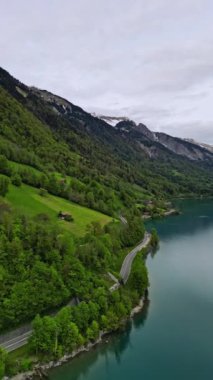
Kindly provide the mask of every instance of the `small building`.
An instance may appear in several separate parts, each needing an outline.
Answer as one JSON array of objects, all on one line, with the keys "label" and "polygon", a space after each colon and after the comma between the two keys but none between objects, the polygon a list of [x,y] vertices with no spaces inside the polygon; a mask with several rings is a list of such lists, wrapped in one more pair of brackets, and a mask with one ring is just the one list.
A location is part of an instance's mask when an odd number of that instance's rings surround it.
[{"label": "small building", "polygon": [[62,220],[68,221],[72,221],[74,220],[71,214],[69,213],[60,211],[58,214],[58,217]]}]

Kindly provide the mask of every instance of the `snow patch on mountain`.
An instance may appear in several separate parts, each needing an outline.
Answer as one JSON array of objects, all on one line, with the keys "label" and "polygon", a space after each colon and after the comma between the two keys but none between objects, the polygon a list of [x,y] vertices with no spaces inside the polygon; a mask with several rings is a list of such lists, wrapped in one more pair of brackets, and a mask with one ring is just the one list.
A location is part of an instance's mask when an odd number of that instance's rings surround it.
[{"label": "snow patch on mountain", "polygon": [[92,116],[96,117],[104,121],[114,127],[115,127],[118,122],[123,121],[129,121],[129,118],[121,116],[122,117],[116,116],[111,116],[101,115],[94,113],[92,113]]}]

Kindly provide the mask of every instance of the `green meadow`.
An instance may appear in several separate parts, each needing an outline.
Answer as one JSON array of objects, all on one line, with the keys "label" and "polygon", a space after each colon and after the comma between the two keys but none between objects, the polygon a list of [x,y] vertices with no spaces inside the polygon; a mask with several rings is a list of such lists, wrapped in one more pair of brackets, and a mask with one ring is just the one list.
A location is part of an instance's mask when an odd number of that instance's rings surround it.
[{"label": "green meadow", "polygon": [[[15,210],[19,212],[33,217],[39,214],[47,214],[52,221],[56,221],[60,225],[67,230],[78,236],[82,235],[86,232],[87,226],[93,222],[99,222],[102,226],[106,224],[111,221],[110,217],[94,210],[81,206],[69,201],[59,197],[48,194],[44,196],[39,195],[39,190],[30,186],[22,184],[20,188],[9,184],[9,190],[6,196],[6,198]],[[59,211],[61,211],[69,213],[73,216],[74,220],[73,222],[68,222],[60,220],[57,215]]]}]

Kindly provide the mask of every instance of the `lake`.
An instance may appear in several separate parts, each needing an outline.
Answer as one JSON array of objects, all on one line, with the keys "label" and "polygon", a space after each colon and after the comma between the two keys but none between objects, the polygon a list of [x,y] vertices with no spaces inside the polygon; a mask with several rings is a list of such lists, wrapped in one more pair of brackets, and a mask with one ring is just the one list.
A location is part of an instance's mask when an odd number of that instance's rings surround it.
[{"label": "lake", "polygon": [[156,254],[148,256],[147,261],[150,282],[149,297],[150,301],[141,313],[135,317],[133,321],[128,323],[125,332],[113,335],[108,340],[91,351],[76,358],[63,366],[53,370],[50,375],[51,380],[136,380],[209,380],[213,379],[213,201],[191,201],[179,201],[178,206],[183,213],[178,216],[171,216],[148,224],[149,229],[153,224],[160,235],[160,247]]}]

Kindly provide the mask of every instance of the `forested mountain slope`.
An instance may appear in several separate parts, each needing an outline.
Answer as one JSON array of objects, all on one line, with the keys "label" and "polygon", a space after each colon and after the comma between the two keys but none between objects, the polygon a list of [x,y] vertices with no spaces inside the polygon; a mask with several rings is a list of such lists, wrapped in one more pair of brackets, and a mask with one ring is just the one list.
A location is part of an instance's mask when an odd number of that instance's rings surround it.
[{"label": "forested mountain slope", "polygon": [[[116,213],[121,209],[136,203],[142,204],[144,199],[151,198],[164,199],[169,196],[190,195],[212,195],[213,171],[212,172],[213,154],[201,147],[196,152],[193,144],[183,141],[184,147],[179,148],[180,141],[168,136],[168,140],[173,142],[169,144],[161,134],[154,134],[142,124],[137,125],[132,122],[124,121],[117,124],[116,128],[93,116],[68,101],[50,93],[24,85],[1,68],[0,73],[1,97],[0,127],[1,141],[1,152],[10,159],[32,165],[40,169],[44,173],[59,172],[65,176],[70,176],[75,183],[69,191],[70,199],[112,215]],[[189,150],[193,151],[192,159],[187,158]],[[5,138],[7,142],[7,149],[5,149]],[[170,147],[175,144],[176,150]],[[183,155],[179,154],[182,149]],[[58,188],[56,194],[60,193]],[[199,160],[194,159],[199,156]]]}]

